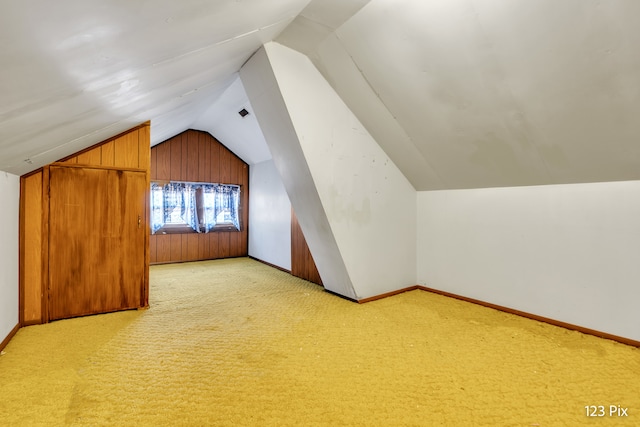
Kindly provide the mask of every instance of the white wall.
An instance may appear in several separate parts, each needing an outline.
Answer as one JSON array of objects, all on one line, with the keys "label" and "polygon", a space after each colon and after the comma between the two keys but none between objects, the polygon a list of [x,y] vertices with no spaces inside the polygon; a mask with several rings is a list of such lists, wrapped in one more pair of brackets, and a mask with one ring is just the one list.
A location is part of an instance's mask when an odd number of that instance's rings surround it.
[{"label": "white wall", "polygon": [[[355,292],[355,298],[360,299],[415,285],[416,258],[415,251],[416,211],[416,192],[406,178],[384,152],[306,56],[276,43],[267,43],[264,48],[279,90],[279,97],[287,109],[281,113],[287,115],[295,133],[288,146],[281,143],[286,138],[270,135],[263,131],[308,243],[326,288],[332,284],[324,278],[327,271],[322,264],[322,243],[314,234],[314,216],[325,215]],[[241,75],[259,122],[263,126],[262,114],[266,114],[259,105],[255,87]],[[310,212],[302,194],[316,192],[322,204]],[[293,150],[302,150],[298,159],[290,158],[280,164],[277,158],[290,155]],[[248,66],[263,53],[259,52],[249,61]],[[311,180],[302,180],[307,174],[311,174]],[[272,101],[264,107],[274,109]],[[293,168],[305,169],[294,172]]]},{"label": "white wall", "polygon": [[268,145],[275,165],[285,187],[311,251],[325,288],[349,298],[356,298],[355,291],[325,213],[294,128],[264,46],[241,68],[240,75],[244,86],[263,134]]},{"label": "white wall", "polygon": [[272,160],[251,165],[250,170],[249,235],[249,255],[291,271],[291,204],[288,198],[285,188]]},{"label": "white wall", "polygon": [[0,251],[0,341],[4,340],[19,321],[19,282],[18,275],[19,237],[18,233],[19,225],[19,177],[5,172],[0,172],[0,195],[2,199],[0,206]]},{"label": "white wall", "polygon": [[604,183],[423,192],[418,192],[418,281],[425,286],[484,301],[635,340],[640,340],[640,310],[636,307],[640,297],[640,181]]}]

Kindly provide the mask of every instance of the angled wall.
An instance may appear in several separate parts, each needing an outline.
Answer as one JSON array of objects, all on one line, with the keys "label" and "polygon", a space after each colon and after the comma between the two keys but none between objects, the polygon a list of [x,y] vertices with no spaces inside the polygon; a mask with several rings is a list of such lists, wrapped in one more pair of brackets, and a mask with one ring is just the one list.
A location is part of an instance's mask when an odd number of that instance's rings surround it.
[{"label": "angled wall", "polygon": [[640,295],[640,181],[625,182],[418,192],[418,282],[428,287],[633,340],[640,341],[640,313],[637,308]]},{"label": "angled wall", "polygon": [[18,232],[19,198],[19,177],[5,172],[0,172],[0,194],[2,198],[0,205],[0,221],[3,225],[0,229],[0,344],[4,341],[19,323],[19,278],[18,274],[19,268],[18,260],[19,248]]},{"label": "angled wall", "polygon": [[318,71],[306,56],[276,43],[268,43],[241,69],[241,77],[279,172],[319,270],[324,285],[327,289],[351,298],[360,299],[415,285],[416,191]]}]

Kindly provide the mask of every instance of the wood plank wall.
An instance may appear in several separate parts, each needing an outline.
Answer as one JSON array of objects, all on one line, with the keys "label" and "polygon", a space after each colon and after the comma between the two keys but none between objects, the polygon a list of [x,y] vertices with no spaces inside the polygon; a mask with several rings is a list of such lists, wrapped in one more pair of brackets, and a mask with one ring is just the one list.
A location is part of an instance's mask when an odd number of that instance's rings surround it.
[{"label": "wood plank wall", "polygon": [[47,243],[43,229],[48,222],[44,218],[44,195],[43,169],[33,174],[21,178],[20,219],[20,264],[19,268],[20,280],[20,325],[27,325],[37,323],[42,323],[44,317],[45,303],[43,284],[44,279],[45,251],[43,246]]},{"label": "wood plank wall", "polygon": [[[20,322],[22,326],[48,322],[47,301],[48,295],[47,286],[49,273],[48,268],[48,237],[49,211],[48,198],[49,170],[47,166],[21,177],[20,234]],[[55,162],[74,165],[145,171],[149,178],[150,156],[150,123],[147,122],[124,133]],[[146,264],[149,264],[149,252],[145,247]],[[145,283],[148,283],[148,268],[146,268]],[[146,287],[146,298],[148,298],[148,287]],[[148,200],[148,190],[146,196]]]},{"label": "wood plank wall", "polygon": [[222,258],[248,256],[248,217],[249,169],[248,165],[207,132],[188,130],[151,148],[151,181],[185,181],[241,185],[241,232],[228,232],[218,231],[206,233],[160,234],[150,236],[150,260],[151,264],[204,260]]},{"label": "wood plank wall", "polygon": [[132,129],[112,139],[102,142],[87,149],[60,160],[60,163],[76,164],[80,165],[110,167],[148,171],[150,166],[150,130],[149,123]]},{"label": "wood plank wall", "polygon": [[314,261],[307,243],[294,211],[292,208],[291,215],[291,274],[317,284],[322,285],[322,281],[316,265]]}]

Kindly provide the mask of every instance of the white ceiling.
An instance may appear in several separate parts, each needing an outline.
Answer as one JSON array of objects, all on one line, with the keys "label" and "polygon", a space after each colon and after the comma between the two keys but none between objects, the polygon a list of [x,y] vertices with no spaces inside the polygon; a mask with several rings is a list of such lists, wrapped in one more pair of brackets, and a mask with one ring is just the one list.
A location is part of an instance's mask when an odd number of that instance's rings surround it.
[{"label": "white ceiling", "polygon": [[281,32],[309,2],[309,0],[180,0],[124,0],[116,1],[90,0],[61,0],[54,2],[40,1],[5,2],[0,18],[0,170],[21,174],[108,138],[144,121],[152,120],[152,141],[157,143],[188,128],[233,82],[239,69],[255,50]]},{"label": "white ceiling", "polygon": [[20,175],[148,120],[152,122],[152,143],[158,143],[190,127],[210,132],[250,164],[269,159],[270,155],[253,114],[241,119],[237,111],[252,108],[236,73],[261,44],[272,39],[307,54],[417,190],[640,179],[640,37],[640,2],[633,0],[272,0],[126,0],[105,2],[100,0],[6,1],[0,22],[0,169]]},{"label": "white ceiling", "polygon": [[640,3],[636,0],[446,0],[373,0],[309,53],[321,71],[417,189],[465,188],[627,180],[640,179]]},{"label": "white ceiling", "polygon": [[[272,159],[271,154],[255,116],[240,78],[236,77],[234,81],[221,95],[190,127],[194,129],[206,131],[213,135],[247,163],[254,164]],[[243,117],[238,113],[243,109],[247,110],[250,114]]]}]

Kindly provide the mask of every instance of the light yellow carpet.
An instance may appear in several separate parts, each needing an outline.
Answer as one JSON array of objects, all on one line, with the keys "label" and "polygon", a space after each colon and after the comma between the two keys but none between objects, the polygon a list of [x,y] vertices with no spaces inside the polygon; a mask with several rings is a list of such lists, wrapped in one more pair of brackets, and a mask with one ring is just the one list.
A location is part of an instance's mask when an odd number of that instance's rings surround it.
[{"label": "light yellow carpet", "polygon": [[[319,287],[247,258],[153,267],[151,271],[151,308],[146,311],[132,311],[60,321],[21,329],[0,357],[0,423],[4,426],[113,425],[256,426],[519,426],[640,425],[640,350],[631,347],[421,291],[413,291],[360,306],[327,293]],[[606,417],[586,417],[587,405],[605,406]],[[628,417],[609,416],[609,404],[627,408]]]}]

